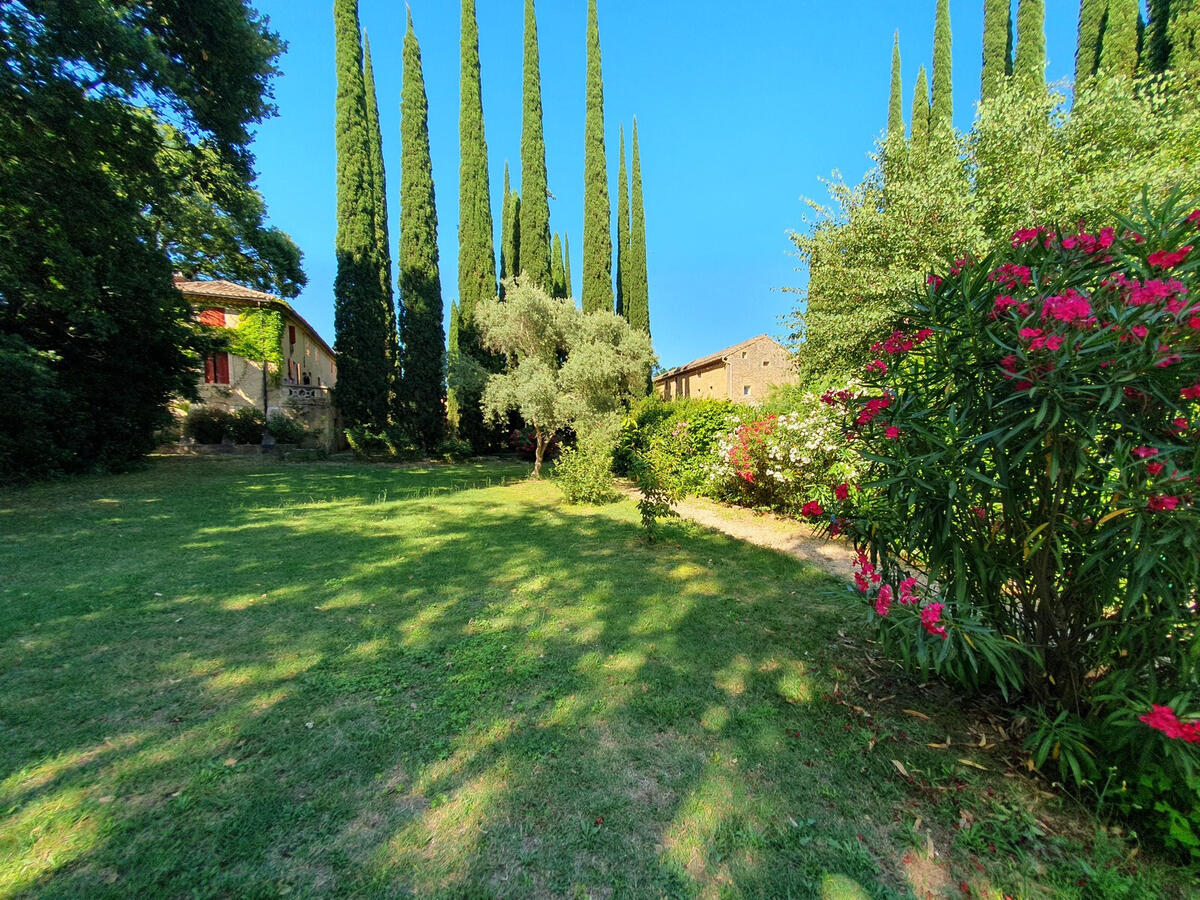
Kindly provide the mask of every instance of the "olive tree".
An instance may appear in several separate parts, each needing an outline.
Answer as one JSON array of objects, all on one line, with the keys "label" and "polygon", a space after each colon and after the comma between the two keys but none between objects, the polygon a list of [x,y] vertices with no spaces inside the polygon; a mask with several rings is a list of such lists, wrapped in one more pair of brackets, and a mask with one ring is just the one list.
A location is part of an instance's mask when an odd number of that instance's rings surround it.
[{"label": "olive tree", "polygon": [[515,410],[534,428],[536,443],[534,477],[539,477],[546,447],[556,431],[569,426],[580,432],[596,428],[606,419],[623,410],[630,400],[645,393],[646,373],[655,360],[649,337],[609,310],[584,313],[569,299],[552,298],[539,287],[512,279],[505,284],[505,300],[491,299],[480,304],[476,312],[481,342],[486,348],[507,357],[508,364],[505,373],[488,375],[482,398],[484,412],[497,420]]}]

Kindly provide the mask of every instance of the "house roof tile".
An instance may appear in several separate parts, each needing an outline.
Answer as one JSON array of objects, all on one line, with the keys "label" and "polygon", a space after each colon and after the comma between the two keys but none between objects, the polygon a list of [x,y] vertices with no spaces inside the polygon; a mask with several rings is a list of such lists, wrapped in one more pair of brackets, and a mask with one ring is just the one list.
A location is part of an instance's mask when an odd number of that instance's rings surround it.
[{"label": "house roof tile", "polygon": [[655,382],[693,370],[701,368],[726,359],[735,353],[761,340],[765,339],[774,342],[767,334],[761,334],[730,346],[707,356],[699,358],[680,366],[665,371],[655,378]]},{"label": "house roof tile", "polygon": [[315,338],[318,343],[336,360],[336,353],[314,328],[287,302],[273,295],[259,291],[225,280],[198,281],[176,280],[175,287],[186,297],[228,301],[233,306],[249,304],[270,306],[292,317]]}]

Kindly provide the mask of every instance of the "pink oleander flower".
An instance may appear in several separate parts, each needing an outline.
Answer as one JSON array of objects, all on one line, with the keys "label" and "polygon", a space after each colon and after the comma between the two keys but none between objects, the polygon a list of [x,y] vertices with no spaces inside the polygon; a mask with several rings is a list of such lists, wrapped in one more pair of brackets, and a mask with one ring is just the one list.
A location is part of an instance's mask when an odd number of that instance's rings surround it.
[{"label": "pink oleander flower", "polygon": [[1039,238],[1040,228],[1020,229],[1012,235],[1012,246],[1016,248],[1035,241]]},{"label": "pink oleander flower", "polygon": [[1020,285],[1029,286],[1032,282],[1032,270],[1028,267],[1012,263],[999,266],[989,274],[989,280],[1010,288]]},{"label": "pink oleander flower", "polygon": [[1151,710],[1138,718],[1150,727],[1163,733],[1170,739],[1178,739],[1195,744],[1200,743],[1200,723],[1192,721],[1188,722],[1181,721],[1171,707],[1163,705],[1153,704]]},{"label": "pink oleander flower", "polygon": [[1023,340],[1031,340],[1039,337],[1044,333],[1042,329],[1034,328],[1022,328],[1019,332],[1019,337]]},{"label": "pink oleander flower", "polygon": [[933,287],[935,291],[941,288],[943,281],[939,276],[932,274],[927,277],[927,284]]},{"label": "pink oleander flower", "polygon": [[886,363],[881,359],[876,359],[870,363],[865,367],[867,372],[873,372],[878,371],[881,375],[886,374],[888,367]]},{"label": "pink oleander flower", "polygon": [[1165,464],[1158,462],[1151,462],[1146,465],[1147,473],[1152,476],[1158,476],[1165,468]]},{"label": "pink oleander flower", "polygon": [[809,501],[802,506],[801,514],[807,518],[816,518],[824,515],[824,510],[818,501]]},{"label": "pink oleander flower", "polygon": [[834,494],[836,500],[841,501],[847,500],[849,495],[849,485],[846,483],[841,483],[835,487]]},{"label": "pink oleander flower", "polygon": [[1148,263],[1153,267],[1166,269],[1180,265],[1187,257],[1194,248],[1190,245],[1179,248],[1177,251],[1158,251],[1149,255],[1147,259]]},{"label": "pink oleander flower", "polygon": [[914,605],[919,601],[915,591],[917,580],[915,577],[910,577],[901,581],[899,585],[899,603],[907,605]]},{"label": "pink oleander flower", "polygon": [[1094,315],[1090,300],[1085,296],[1074,290],[1070,289],[1061,295],[1047,298],[1044,302],[1041,317],[1043,321],[1049,318],[1067,323],[1082,322],[1094,322]]},{"label": "pink oleander flower", "polygon": [[887,617],[893,600],[893,590],[891,586],[886,583],[880,586],[875,605],[876,612],[882,617]]},{"label": "pink oleander flower", "polygon": [[931,602],[922,609],[920,615],[922,625],[929,634],[941,637],[945,640],[948,636],[944,625],[938,624],[945,605],[935,602]]},{"label": "pink oleander flower", "polygon": [[1158,449],[1145,446],[1139,446],[1132,451],[1132,454],[1139,459],[1146,459],[1158,455],[1159,451]]},{"label": "pink oleander flower", "polygon": [[1200,209],[1197,209],[1190,214],[1187,218],[1188,222],[1195,225],[1200,229]]},{"label": "pink oleander flower", "polygon": [[1195,399],[1200,400],[1200,383],[1193,386],[1181,389],[1181,397],[1184,399]]},{"label": "pink oleander flower", "polygon": [[1180,501],[1179,497],[1167,495],[1155,495],[1149,498],[1146,509],[1154,512],[1171,511],[1175,510]]},{"label": "pink oleander flower", "polygon": [[898,427],[894,426],[888,426],[885,430],[885,437],[889,439],[896,439],[900,437],[900,431]]}]

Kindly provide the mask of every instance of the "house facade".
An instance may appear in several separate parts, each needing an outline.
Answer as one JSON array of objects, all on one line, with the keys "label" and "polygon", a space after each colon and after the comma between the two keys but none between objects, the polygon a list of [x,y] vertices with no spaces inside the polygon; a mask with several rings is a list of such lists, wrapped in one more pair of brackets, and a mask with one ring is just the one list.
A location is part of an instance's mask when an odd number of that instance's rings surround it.
[{"label": "house facade", "polygon": [[175,286],[192,306],[200,324],[215,328],[236,329],[242,316],[251,310],[267,310],[279,313],[283,324],[281,343],[282,366],[252,360],[225,351],[207,358],[197,386],[201,403],[230,411],[248,407],[259,409],[268,417],[282,413],[300,421],[315,433],[322,444],[332,446],[338,443],[339,424],[331,393],[338,377],[335,353],[310,324],[284,301],[274,296],[223,280],[195,281],[176,276]]},{"label": "house facade", "polygon": [[763,334],[662,373],[653,379],[654,388],[664,400],[688,397],[731,400],[738,403],[759,404],[772,388],[778,385],[795,383],[797,379],[788,351],[775,340]]}]

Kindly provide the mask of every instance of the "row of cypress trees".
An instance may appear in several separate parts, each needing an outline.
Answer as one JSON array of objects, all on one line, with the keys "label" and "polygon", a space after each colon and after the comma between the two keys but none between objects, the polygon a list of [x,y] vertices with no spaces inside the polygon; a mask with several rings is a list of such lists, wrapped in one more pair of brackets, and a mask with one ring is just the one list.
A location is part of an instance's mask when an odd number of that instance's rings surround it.
[{"label": "row of cypress trees", "polygon": [[[335,323],[339,373],[336,396],[346,424],[375,430],[400,425],[427,449],[444,437],[446,403],[461,435],[480,446],[485,432],[477,389],[461,386],[447,399],[445,369],[466,356],[494,372],[504,364],[480,348],[474,315],[480,301],[503,293],[503,279],[520,276],[560,298],[572,295],[569,238],[551,232],[535,0],[526,0],[521,155],[522,197],[511,189],[509,171],[505,165],[498,284],[482,101],[478,27],[474,0],[462,1],[458,266],[458,300],[452,304],[448,350],[443,329],[436,212],[429,145],[427,103],[418,44],[409,10],[403,50],[401,232],[399,244],[399,295],[393,304],[383,151],[369,42],[361,40],[357,0],[334,0],[337,76],[338,226],[336,242]],[[583,276],[583,310],[614,309],[612,256],[617,245],[616,310],[649,334],[649,308],[643,199],[636,119],[633,132],[632,195],[626,181],[624,133],[622,128],[618,227],[615,242],[611,230],[604,135],[603,92],[596,0],[588,7]]]},{"label": "row of cypress trees", "polygon": [[[1142,15],[1140,0],[1081,0],[1076,54],[1075,81],[1077,95],[1096,75],[1154,75],[1170,69],[1196,74],[1200,67],[1200,0],[1150,0],[1148,22]],[[985,101],[999,95],[1010,79],[1025,93],[1046,91],[1045,0],[1018,0],[1015,43],[1011,0],[984,0],[983,62],[981,80],[981,99]],[[914,92],[910,138],[915,149],[927,149],[930,133],[941,125],[951,127],[953,112],[951,62],[952,40],[949,0],[938,0],[935,18],[932,97],[925,67],[920,67]],[[888,136],[904,135],[899,36],[897,32],[893,48],[888,124]]]}]

